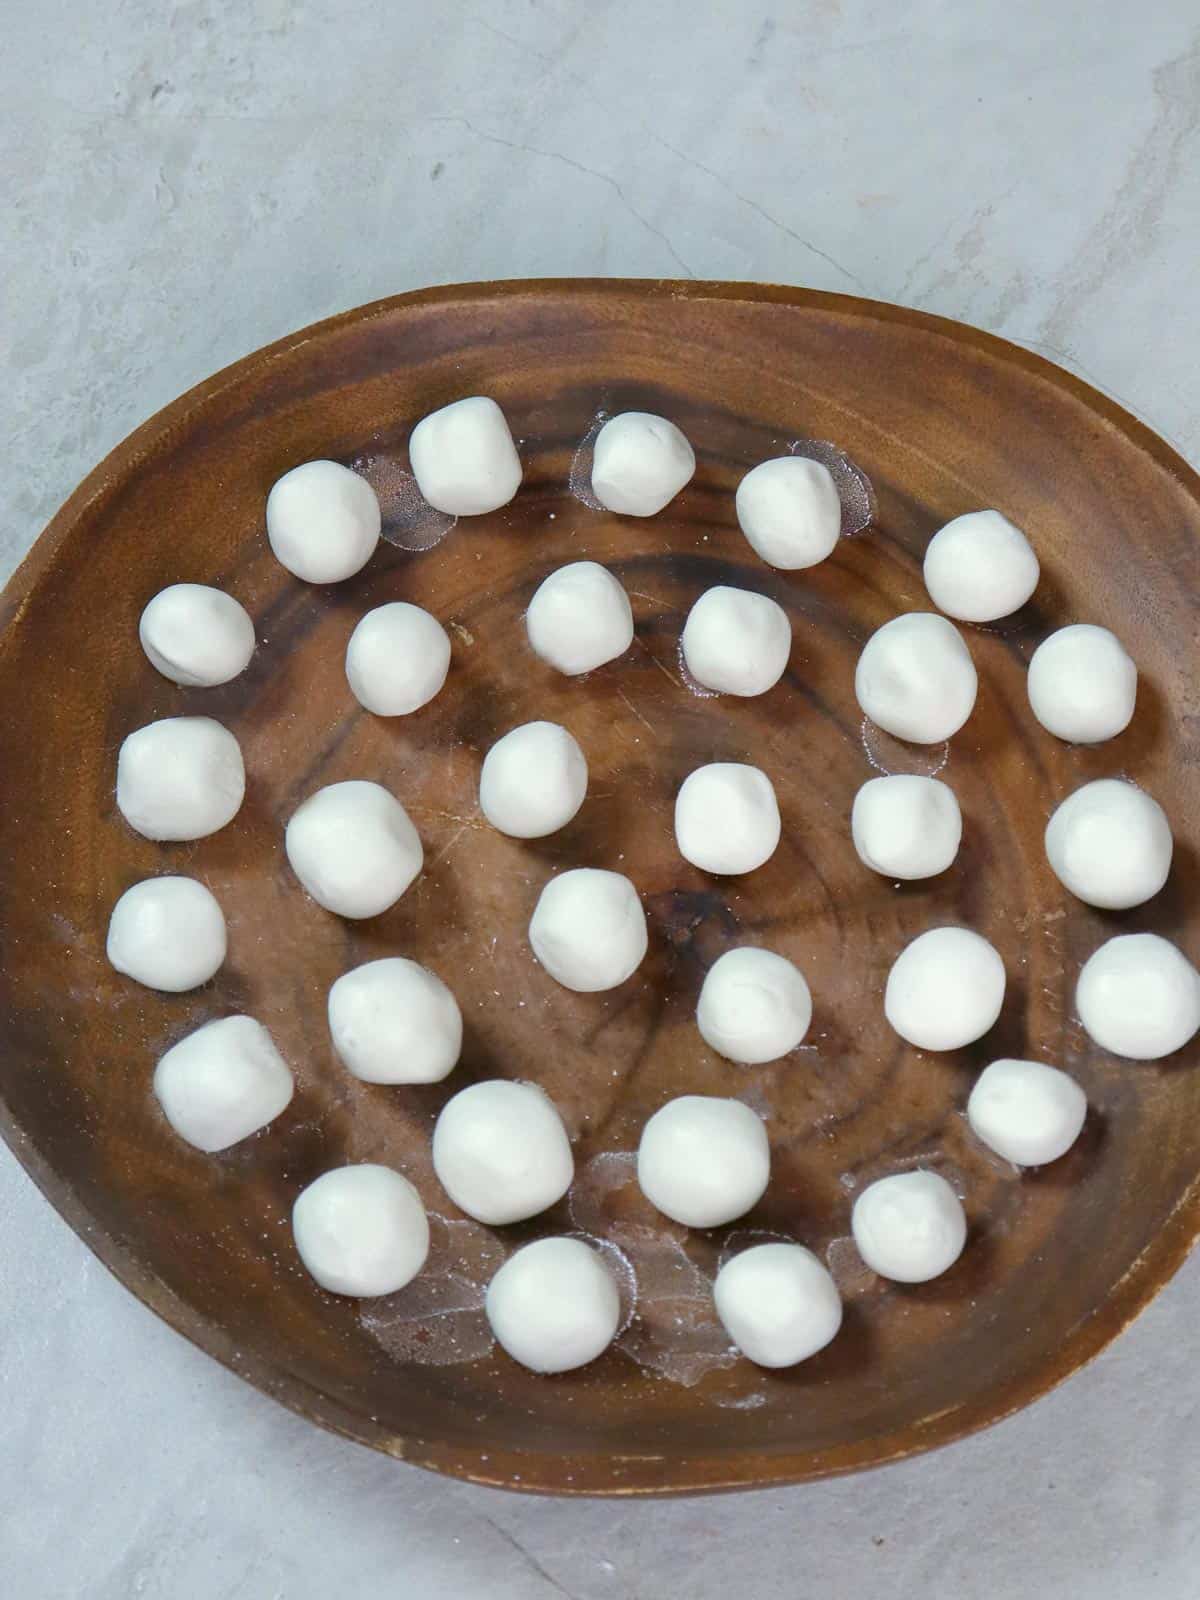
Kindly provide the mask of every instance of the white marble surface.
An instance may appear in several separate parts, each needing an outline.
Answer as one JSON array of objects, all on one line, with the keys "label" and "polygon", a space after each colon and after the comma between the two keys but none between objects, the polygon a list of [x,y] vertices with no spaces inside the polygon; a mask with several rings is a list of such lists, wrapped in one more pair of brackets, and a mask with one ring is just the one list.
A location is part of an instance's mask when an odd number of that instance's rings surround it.
[{"label": "white marble surface", "polygon": [[[135,424],[196,380],[262,343],[334,310],[431,281],[547,274],[746,276],[863,292],[979,323],[1046,352],[1122,399],[1194,459],[1200,457],[1200,351],[1195,286],[1200,247],[1200,26],[1194,0],[904,0],[657,0],[440,1],[196,0],[176,5],[44,0],[4,8],[0,153],[5,381],[1,389],[0,567],[9,570],[74,483]],[[1114,1349],[1042,1404],[971,1442],[870,1476],[786,1492],[675,1503],[540,1502],[443,1482],[316,1432],[196,1353],[125,1294],[53,1215],[7,1155],[0,1156],[0,1386],[0,1563],[3,1591],[29,1599],[303,1600],[320,1595],[602,1600],[786,1595],[931,1594],[965,1600],[1026,1595],[1195,1600],[1200,1566],[1200,1389],[1194,1376],[1200,1269],[1194,1261]]]}]

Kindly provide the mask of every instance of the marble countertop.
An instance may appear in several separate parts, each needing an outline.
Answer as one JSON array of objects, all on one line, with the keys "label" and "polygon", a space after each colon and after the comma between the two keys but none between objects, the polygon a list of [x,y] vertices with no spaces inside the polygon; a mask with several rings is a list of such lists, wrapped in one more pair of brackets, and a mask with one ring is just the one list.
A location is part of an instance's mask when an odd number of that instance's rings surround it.
[{"label": "marble countertop", "polygon": [[[658,0],[488,0],[383,6],[356,0],[128,0],[112,7],[47,0],[7,10],[1,59],[5,364],[0,426],[10,450],[0,489],[0,567],[6,575],[77,480],[137,423],[210,371],[293,329],[344,307],[431,282],[533,275],[687,276],[775,280],[866,294],[969,320],[1043,352],[1120,399],[1194,460],[1200,459],[1200,351],[1195,288],[1200,246],[1200,29],[1193,0],[1100,0],[1085,9],[1030,0],[758,0]],[[277,1407],[187,1345],[126,1294],[54,1215],[6,1152],[0,1154],[0,1385],[0,1567],[21,1600],[307,1600],[318,1595],[600,1600],[865,1593],[1000,1600],[1032,1593],[1111,1600],[1194,1600],[1200,1563],[1200,1388],[1195,1377],[1200,1265],[1194,1260],[1125,1336],[1092,1366],[1028,1412],[944,1452],[847,1481],[710,1501],[541,1502],[439,1480],[318,1432]]]}]

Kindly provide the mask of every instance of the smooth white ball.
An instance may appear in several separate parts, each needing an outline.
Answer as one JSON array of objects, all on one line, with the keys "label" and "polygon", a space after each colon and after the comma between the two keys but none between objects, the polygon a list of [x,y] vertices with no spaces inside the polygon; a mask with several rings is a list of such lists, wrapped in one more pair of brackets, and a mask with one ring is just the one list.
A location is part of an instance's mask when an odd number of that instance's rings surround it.
[{"label": "smooth white ball", "polygon": [[812,1356],[832,1342],[842,1323],[842,1303],[833,1277],[815,1254],[802,1246],[778,1241],[752,1247],[732,1257],[719,1271],[713,1289],[715,1307],[722,1324],[740,1352],[759,1365],[770,1368],[791,1366]]},{"label": "smooth white ball", "polygon": [[972,931],[959,927],[938,927],[917,937],[902,951],[890,970],[885,993],[885,1016],[894,1029],[905,1041],[928,1051],[944,1051],[960,1048],[979,1038],[995,1024],[1002,1006],[1006,983],[1004,964],[991,943]]},{"label": "smooth white ball", "polygon": [[1010,615],[1026,603],[1034,593],[1041,574],[1038,559],[1024,533],[998,511],[987,508],[954,518],[932,537],[926,551],[923,570],[925,584],[931,599],[944,613],[967,622],[984,623]]},{"label": "smooth white ball", "polygon": [[697,769],[685,779],[677,795],[674,820],[677,845],[684,858],[702,870],[717,875],[743,874],[761,867],[774,853],[781,835],[781,823],[774,789],[767,775],[755,767],[734,763],[715,763]]},{"label": "smooth white ball", "polygon": [[869,779],[857,792],[852,807],[851,828],[854,847],[865,865],[884,876],[907,881],[923,879],[944,872],[955,860],[961,840],[962,818],[957,798],[947,785],[932,777],[898,774]]},{"label": "smooth white ball", "polygon": [[1137,689],[1137,667],[1117,638],[1108,629],[1088,624],[1073,624],[1050,635],[1034,652],[1028,668],[1027,691],[1033,713],[1045,729],[1064,741],[1087,744],[1103,742],[1122,732],[1133,718]]},{"label": "smooth white ball", "polygon": [[183,876],[160,876],[137,883],[121,896],[112,910],[107,937],[107,957],[112,967],[152,989],[173,993],[188,991],[208,981],[224,963],[227,945],[226,923],[221,907],[209,889],[197,880]]},{"label": "smooth white ball", "polygon": [[488,396],[473,396],[456,401],[424,417],[415,425],[409,440],[409,459],[417,485],[425,500],[437,510],[454,517],[486,514],[507,505],[516,495],[522,479],[521,464],[507,420],[498,404]]},{"label": "smooth white ball", "polygon": [[328,459],[303,463],[282,476],[273,486],[267,499],[266,524],[271,549],[282,565],[300,579],[316,584],[339,582],[353,576],[365,566],[378,545],[382,521],[378,499],[370,483],[349,469]]},{"label": "smooth white ball", "polygon": [[859,1252],[866,1265],[881,1276],[903,1283],[924,1283],[944,1273],[959,1258],[966,1240],[966,1218],[960,1201],[951,1186],[940,1176],[925,1170],[890,1175],[871,1184],[856,1200],[852,1214],[852,1233]]},{"label": "smooth white ball", "polygon": [[145,837],[160,841],[193,840],[208,836],[228,824],[238,812],[245,793],[245,768],[236,736],[219,723],[207,717],[175,717],[155,721],[130,734],[121,745],[117,762],[116,803],[129,825]]},{"label": "smooth white ball", "polygon": [[537,721],[514,728],[491,747],[482,764],[479,793],[480,807],[488,821],[501,832],[517,838],[542,838],[565,826],[578,813],[586,795],[588,779],[587,761],[579,744],[566,729],[552,722]]},{"label": "smooth white ball", "polygon": [[1159,936],[1145,933],[1117,936],[1101,946],[1083,966],[1076,989],[1076,1010],[1086,1031],[1101,1048],[1130,1059],[1155,1060],[1172,1054],[1187,1044],[1200,1027],[1200,974],[1174,944]]},{"label": "smooth white ball", "polygon": [[617,658],[628,650],[635,636],[632,611],[627,594],[614,575],[595,561],[579,561],[560,567],[542,582],[532,597],[525,619],[529,642],[536,654],[565,675],[581,675]]},{"label": "smooth white ball", "polygon": [[866,643],[856,667],[855,691],[861,709],[879,727],[901,739],[918,744],[937,744],[951,737],[966,722],[974,706],[977,692],[977,675],[970,653],[958,630],[945,617],[932,613],[907,613],[881,626]]},{"label": "smooth white ball", "polygon": [[286,824],[285,850],[294,872],[311,897],[323,907],[343,917],[358,919],[376,916],[399,900],[423,867],[423,849],[418,835],[402,804],[383,787],[370,781],[351,780],[322,787],[301,805]]},{"label": "smooth white ball", "polygon": [[267,1125],[289,1105],[294,1091],[293,1077],[265,1027],[249,1016],[239,1015],[211,1021],[192,1032],[166,1052],[157,1063],[153,1081],[154,1092],[169,1123],[184,1140],[208,1154],[226,1149]]},{"label": "smooth white ball", "polygon": [[401,1289],[419,1273],[429,1253],[429,1227],[425,1208],[414,1186],[402,1175],[383,1165],[364,1163],[335,1168],[321,1175],[302,1191],[293,1206],[292,1223],[297,1252],[310,1275],[328,1292],[359,1298],[386,1295]]},{"label": "smooth white ball", "polygon": [[249,615],[236,599],[217,588],[182,582],[161,590],[144,608],[139,623],[139,639],[152,666],[165,677],[183,686],[210,687],[230,681],[245,669],[255,649],[254,625]]},{"label": "smooth white ball", "polygon": [[595,439],[592,472],[592,491],[602,506],[615,513],[644,517],[658,514],[689,482],[695,471],[695,454],[689,442],[677,426],[659,415],[633,411],[616,415],[604,424]]},{"label": "smooth white ball", "polygon": [[792,643],[792,630],[786,611],[769,597],[728,586],[716,586],[704,592],[691,608],[682,633],[683,658],[689,672],[703,687],[744,697],[760,695],[775,685],[786,670]]},{"label": "smooth white ball", "polygon": [[444,1079],[456,1065],[461,1051],[463,1028],[461,1012],[453,993],[439,977],[414,961],[393,956],[365,963],[338,977],[328,993],[328,1019],[334,1050],[352,1074],[363,1081],[378,1083],[432,1083]]},{"label": "smooth white ball", "polygon": [[726,1058],[744,1064],[761,1064],[779,1059],[800,1045],[807,1032],[812,1016],[811,994],[806,980],[792,962],[770,951],[747,946],[727,951],[710,968],[701,987],[696,1016],[699,1031],[708,1044]]},{"label": "smooth white ball", "polygon": [[738,522],[749,544],[765,562],[782,570],[796,570],[812,567],[827,558],[839,542],[842,505],[830,471],[821,463],[799,456],[784,456],[759,463],[740,480],[734,500]]},{"label": "smooth white ball", "polygon": [[648,1200],[665,1215],[691,1228],[711,1228],[731,1221],[753,1208],[766,1190],[771,1165],[767,1133],[759,1115],[738,1100],[688,1094],[669,1101],[645,1123],[637,1156],[638,1183]]},{"label": "smooth white ball", "polygon": [[1086,1095],[1078,1083],[1065,1072],[1039,1062],[1005,1058],[991,1063],[981,1074],[971,1092],[967,1107],[968,1121],[976,1136],[1001,1156],[1019,1166],[1038,1167],[1059,1159],[1075,1143],[1088,1113]]},{"label": "smooth white ball", "polygon": [[469,1086],[449,1100],[438,1117],[433,1136],[432,1157],[436,1176],[453,1202],[468,1215],[488,1225],[502,1225],[527,1219],[552,1206],[567,1192],[575,1171],[569,1139],[554,1103],[534,1084],[491,1079]]},{"label": "smooth white ball", "polygon": [[1064,886],[1085,903],[1107,909],[1125,909],[1144,903],[1160,891],[1169,875],[1173,851],[1173,837],[1165,811],[1152,797],[1125,780],[1103,779],[1088,783],[1066,798],[1054,812],[1044,834],[1048,863]]},{"label": "smooth white ball", "polygon": [[558,983],[574,991],[588,993],[613,989],[633,975],[647,952],[648,936],[645,912],[634,884],[621,873],[579,867],[554,876],[543,888],[529,924],[528,937],[536,959]]},{"label": "smooth white ball", "polygon": [[577,1369],[598,1357],[614,1339],[621,1318],[617,1283],[598,1252],[579,1238],[557,1237],[534,1241],[515,1252],[494,1275],[486,1292],[486,1314],[496,1339],[513,1359],[537,1373],[556,1373]]},{"label": "smooth white ball", "polygon": [[427,611],[406,602],[392,602],[366,612],[355,628],[346,647],[345,669],[350,688],[365,709],[383,717],[410,714],[430,702],[437,695],[446,680],[451,658],[451,643],[443,626]]}]

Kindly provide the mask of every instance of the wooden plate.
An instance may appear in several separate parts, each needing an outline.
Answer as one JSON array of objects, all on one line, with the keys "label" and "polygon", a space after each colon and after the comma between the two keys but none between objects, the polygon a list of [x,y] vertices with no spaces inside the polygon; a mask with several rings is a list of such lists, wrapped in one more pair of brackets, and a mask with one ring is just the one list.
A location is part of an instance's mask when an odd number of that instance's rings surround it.
[{"label": "wooden plate", "polygon": [[[1199,955],[1196,619],[1200,481],[1170,449],[1108,400],[1043,361],[984,334],[906,310],[790,289],[674,283],[542,282],[441,289],[381,302],[297,334],[210,379],[139,429],[73,494],[6,591],[0,640],[0,1033],[4,1136],[51,1201],[129,1288],[207,1351],[297,1411],[395,1456],[479,1481],[561,1492],[661,1492],[801,1480],[885,1461],[964,1435],[1037,1397],[1112,1339],[1180,1264],[1200,1221],[1197,1045],[1156,1066],[1117,1061],[1089,1045],[1073,1016],[1072,985],[1083,958],[1114,930],[1154,929]],[[828,1255],[848,1301],[845,1329],[829,1350],[789,1373],[732,1360],[706,1298],[729,1231],[687,1237],[647,1211],[630,1182],[630,1156],[646,1115],[683,1090],[739,1094],[769,1118],[774,1174],[766,1200],[739,1228],[795,1236]],[[982,683],[977,712],[948,750],[919,751],[865,731],[852,694],[852,665],[867,633],[896,612],[927,607],[919,560],[929,533],[956,513],[994,504],[1030,530],[1045,567],[1035,602],[998,627],[967,629]],[[573,1204],[501,1235],[462,1220],[431,1179],[427,1136],[440,1103],[469,1080],[498,1074],[537,1080],[564,1111],[580,1169]],[[487,1277],[513,1243],[567,1227],[599,1237],[638,1276],[638,1308],[618,1347],[583,1372],[542,1380],[490,1349],[480,1305]],[[288,1214],[298,1189],[330,1165],[367,1158],[409,1172],[438,1217],[429,1275],[394,1299],[365,1306],[318,1292],[294,1257]],[[401,1091],[358,1084],[332,1058],[324,1019],[327,985],[349,965],[388,951],[425,960],[455,985],[469,1023],[463,1064],[446,1085]],[[391,912],[364,925],[339,922],[304,897],[283,860],[282,821],[320,783],[379,778],[408,804],[427,845],[424,878]],[[276,1125],[218,1158],[203,1157],[170,1134],[150,1094],[151,1067],[165,1046],[202,1021],[237,1009],[264,1020],[297,1072],[298,1096]],[[113,808],[114,758],[123,735],[156,716],[204,712],[236,730],[251,774],[245,808],[229,828],[192,846],[156,846],[127,830]],[[1041,836],[1052,806],[1082,780],[1131,775],[1168,808],[1179,844],[1168,887],[1146,907],[1114,917],[1072,902],[1047,870]],[[798,440],[832,441],[873,484],[876,518],[817,569],[789,577],[759,564],[735,529],[732,490],[746,468]],[[881,1016],[884,973],[907,938],[945,921],[978,928],[1005,956],[1010,992],[999,1026],[973,1049],[936,1057],[902,1046]],[[524,927],[547,874],[577,862],[625,869],[644,893],[653,939],[642,973],[610,995],[571,995],[531,960]],[[294,581],[271,558],[262,528],[265,493],[281,471],[315,455],[354,462],[381,487],[390,539],[359,578],[323,590]],[[202,876],[228,910],[232,955],[214,982],[190,996],[158,996],[118,977],[103,959],[107,916],[118,894],[143,875],[179,869]],[[419,517],[404,472],[409,426],[431,408],[477,391],[497,397],[522,441],[525,487],[505,512],[444,529]],[[734,1068],[703,1047],[691,1020],[702,973],[722,949],[748,940],[797,959],[816,996],[812,1047],[767,1068]],[[875,1174],[921,1163],[948,1173],[965,1197],[972,1237],[956,1269],[921,1288],[889,1287],[862,1270],[846,1237],[854,1191]],[[1138,716],[1125,736],[1094,750],[1063,746],[1037,727],[1024,699],[1024,662],[1049,629],[1079,618],[1115,628],[1142,669]],[[1079,1146],[1047,1170],[1020,1176],[974,1143],[961,1113],[975,1071],[997,1055],[1039,1055],[1079,1074],[1093,1107]],[[480,755],[501,731],[536,716],[565,722],[588,751],[592,792],[577,821],[552,839],[525,845],[488,830],[475,808]],[[778,688],[750,702],[698,698],[680,682],[676,640],[688,605],[717,581],[758,588],[788,607],[796,633],[791,668]],[[768,867],[742,880],[712,880],[685,866],[672,845],[672,796],[685,773],[709,759],[751,760],[769,770],[780,796],[785,839]],[[854,790],[877,769],[930,771],[954,785],[967,819],[961,858],[942,878],[901,887],[866,872],[851,849],[847,819]],[[570,490],[573,462],[598,413],[634,407],[670,414],[697,446],[698,476],[663,516],[644,522],[590,510]],[[632,592],[639,634],[629,656],[582,681],[559,678],[529,655],[520,618],[535,585],[559,563],[584,556],[607,562]],[[358,709],[342,676],[345,639],[366,607],[401,596],[429,607],[452,627],[455,658],[446,691],[420,715],[379,721]],[[181,689],[156,676],[137,647],[137,616],[155,591],[178,579],[220,584],[250,606],[262,643],[245,676],[215,691]]]}]

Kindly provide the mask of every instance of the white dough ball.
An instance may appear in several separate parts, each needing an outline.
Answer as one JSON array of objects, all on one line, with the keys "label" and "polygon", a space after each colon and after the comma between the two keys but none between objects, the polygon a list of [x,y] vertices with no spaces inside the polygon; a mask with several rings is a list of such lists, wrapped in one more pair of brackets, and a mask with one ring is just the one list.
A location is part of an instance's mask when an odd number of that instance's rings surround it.
[{"label": "white dough ball", "polygon": [[812,1004],[808,984],[798,969],[784,957],[767,950],[745,947],[726,951],[709,970],[702,985],[695,1018],[703,1039],[724,1057],[743,1064],[761,1064],[779,1059],[800,1045],[811,1022]]},{"label": "white dough ball", "polygon": [[842,505],[830,471],[821,463],[799,456],[785,456],[761,462],[741,479],[735,497],[736,514],[741,530],[756,553],[770,565],[785,570],[805,569],[820,563],[832,553],[840,536]]},{"label": "white dough ball", "polygon": [[567,1191],[574,1175],[574,1163],[568,1136],[552,1100],[535,1084],[489,1079],[467,1087],[449,1100],[438,1117],[432,1140],[432,1160],[437,1177],[452,1201],[465,1213],[486,1225],[503,1225],[530,1218],[556,1203]]},{"label": "white dough ball", "polygon": [[314,460],[299,465],[282,476],[271,489],[266,506],[267,533],[272,550],[281,564],[296,576],[315,585],[338,582],[353,576],[365,566],[378,545],[382,521],[378,498],[368,481],[333,460]]},{"label": "white dough ball", "polygon": [[553,979],[565,987],[584,994],[608,990],[626,981],[637,969],[649,948],[645,912],[634,884],[621,873],[580,867],[559,874],[545,884],[531,918],[528,934],[533,954]]},{"label": "white dough ball", "polygon": [[1001,1156],[1019,1166],[1036,1167],[1058,1160],[1075,1142],[1086,1119],[1087,1099],[1080,1085],[1065,1072],[1039,1062],[1003,1058],[992,1063],[983,1071],[971,1092],[967,1107],[968,1122],[978,1138]]},{"label": "white dough ball", "polygon": [[117,761],[116,804],[131,827],[145,837],[160,841],[193,840],[208,836],[228,824],[240,809],[245,791],[245,769],[237,738],[217,721],[204,717],[175,717],[155,721],[130,734],[121,745]]},{"label": "white dough ball", "polygon": [[445,1078],[456,1065],[461,1051],[463,1028],[461,1012],[453,993],[438,976],[410,959],[391,957],[365,963],[344,974],[333,983],[328,996],[328,1021],[335,1051],[352,1074],[363,1081],[388,1084],[437,1082]]},{"label": "white dough ball", "polygon": [[245,670],[256,644],[253,621],[238,601],[218,588],[182,582],[161,590],[144,608],[139,623],[139,639],[152,667],[170,680],[185,686],[212,687],[229,681]]},{"label": "white dough ball", "polygon": [[513,1359],[537,1373],[558,1373],[582,1367],[603,1353],[614,1337],[620,1321],[620,1300],[615,1280],[598,1252],[579,1238],[557,1237],[534,1241],[515,1252],[493,1276],[486,1294],[486,1314],[496,1339]]},{"label": "white dough ball", "polygon": [[543,581],[531,599],[525,620],[530,645],[536,654],[565,675],[584,674],[626,653],[635,637],[632,611],[627,594],[612,572],[594,561],[578,561],[559,568]]},{"label": "white dough ball", "polygon": [[989,508],[956,517],[935,534],[926,549],[923,572],[927,592],[941,611],[966,622],[985,623],[1010,615],[1031,599],[1041,574],[1038,559],[1024,533],[998,511]]},{"label": "white dough ball", "polygon": [[225,1149],[267,1125],[289,1105],[294,1091],[293,1077],[265,1027],[249,1016],[239,1015],[211,1021],[186,1036],[161,1057],[154,1072],[153,1090],[170,1125],[187,1142],[208,1154]]},{"label": "white dough ball", "polygon": [[644,517],[658,514],[692,478],[695,470],[695,453],[681,430],[667,419],[650,413],[633,411],[616,415],[604,424],[595,439],[591,482],[593,493],[602,506],[615,513]]},{"label": "white dough ball", "polygon": [[345,669],[350,688],[365,709],[383,717],[410,714],[430,702],[437,695],[446,680],[451,656],[450,640],[443,626],[427,611],[406,602],[390,602],[366,613],[355,627],[347,646]]},{"label": "white dough ball", "polygon": [[938,927],[917,937],[904,949],[891,968],[885,991],[885,1016],[894,1029],[905,1041],[928,1051],[944,1051],[960,1048],[979,1038],[995,1024],[1002,1006],[1006,983],[1004,964],[993,946],[975,932],[959,927]]},{"label": "white dough ball", "polygon": [[728,586],[716,586],[703,593],[690,610],[682,635],[682,651],[688,671],[703,687],[744,697],[763,694],[777,683],[787,667],[792,643],[792,630],[786,611],[769,597]]},{"label": "white dough ball", "polygon": [[551,834],[569,823],[581,808],[587,791],[588,770],[585,756],[576,739],[564,728],[552,722],[537,721],[514,728],[491,747],[482,764],[479,793],[480,807],[488,821],[501,832],[516,838],[538,838]]},{"label": "white dough ball", "polygon": [[292,1221],[296,1248],[306,1269],[321,1287],[332,1293],[361,1298],[386,1295],[401,1289],[419,1273],[429,1253],[429,1227],[425,1208],[415,1188],[404,1176],[385,1166],[365,1163],[339,1167],[322,1174],[302,1191],[293,1206]]},{"label": "white dough ball", "polygon": [[855,849],[866,866],[886,877],[908,881],[927,878],[945,871],[955,860],[961,840],[962,818],[957,798],[947,785],[931,777],[895,773],[869,780],[858,790],[852,806],[851,827]]},{"label": "white dough ball", "polygon": [[1086,1031],[1101,1048],[1130,1059],[1155,1060],[1172,1054],[1187,1044],[1200,1027],[1200,974],[1174,944],[1159,936],[1145,933],[1115,936],[1093,953],[1082,969],[1076,989],[1076,1009]]},{"label": "white dough ball", "polygon": [[937,1174],[921,1170],[887,1176],[871,1184],[856,1200],[852,1214],[852,1233],[859,1252],[866,1265],[881,1276],[903,1283],[923,1283],[943,1274],[959,1258],[966,1240],[966,1218],[960,1201],[951,1186]]},{"label": "white dough ball", "polygon": [[484,515],[506,505],[515,497],[522,479],[522,468],[509,426],[500,407],[491,397],[473,396],[456,401],[420,419],[409,438],[409,460],[420,492],[432,507],[450,516]]},{"label": "white dough ball", "polygon": [[375,916],[388,909],[402,896],[423,868],[423,849],[418,835],[402,804],[378,783],[353,779],[321,788],[300,806],[286,825],[285,848],[292,869],[312,898],[323,907],[343,917],[358,919]]},{"label": "white dough ball", "polygon": [[953,623],[935,613],[906,613],[881,626],[866,643],[856,667],[855,690],[860,707],[876,725],[900,739],[919,744],[935,744],[948,739],[964,725],[974,707],[977,690],[977,673],[967,647]]},{"label": "white dough ball", "polygon": [[774,1242],[754,1246],[735,1255],[719,1270],[713,1289],[715,1307],[722,1324],[740,1352],[759,1365],[770,1368],[791,1366],[812,1356],[832,1342],[842,1323],[842,1304],[835,1282],[825,1265],[809,1250],[797,1244]]},{"label": "white dough ball", "polygon": [[773,786],[765,773],[755,767],[734,763],[713,763],[697,769],[685,779],[677,795],[674,820],[677,845],[684,858],[702,870],[719,876],[751,872],[764,864],[774,852],[781,836],[781,822]]},{"label": "white dough ball", "polygon": [[1088,624],[1074,624],[1054,632],[1037,649],[1029,662],[1027,692],[1034,715],[1046,730],[1065,741],[1087,744],[1103,742],[1122,732],[1133,718],[1137,689],[1137,668],[1118,639],[1108,629]]},{"label": "white dough ball", "polygon": [[770,1151],[763,1119],[739,1100],[689,1094],[669,1101],[645,1123],[636,1159],[639,1187],[654,1206],[673,1220],[694,1228],[712,1228],[739,1218],[762,1198],[769,1180]]},{"label": "white dough ball", "polygon": [[1044,835],[1048,863],[1064,886],[1085,903],[1107,909],[1126,909],[1144,903],[1161,890],[1169,874],[1174,844],[1169,821],[1161,806],[1143,791],[1125,780],[1101,779],[1086,784],[1064,800],[1053,813]]},{"label": "white dough ball", "polygon": [[174,993],[187,991],[207,982],[224,963],[227,945],[226,922],[220,906],[212,892],[197,880],[183,876],[162,876],[144,880],[127,890],[113,907],[107,935],[107,958],[116,970],[155,990]]}]

